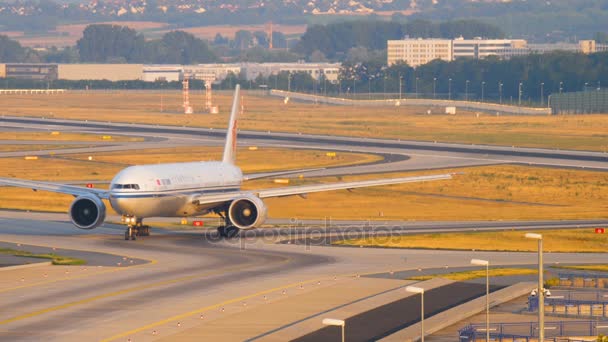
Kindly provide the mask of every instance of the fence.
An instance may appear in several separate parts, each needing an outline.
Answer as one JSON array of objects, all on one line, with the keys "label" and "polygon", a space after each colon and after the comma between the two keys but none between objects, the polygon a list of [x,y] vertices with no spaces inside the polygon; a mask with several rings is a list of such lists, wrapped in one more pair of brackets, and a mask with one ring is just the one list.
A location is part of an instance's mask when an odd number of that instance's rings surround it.
[{"label": "fence", "polygon": [[608,113],[608,90],[588,90],[590,91],[573,92],[558,94],[552,94],[549,98],[549,105],[551,108],[553,114],[578,114],[601,113]]},{"label": "fence", "polygon": [[[604,297],[606,294],[598,294],[597,300],[584,300],[568,298],[560,296],[545,297],[545,314],[550,315],[554,315],[578,317],[608,318],[608,296]],[[538,296],[528,297],[528,311],[533,312],[538,310]]]},{"label": "fence", "polygon": [[453,100],[431,99],[413,99],[409,98],[405,99],[355,99],[328,97],[319,95],[282,91],[280,90],[270,90],[270,95],[293,100],[325,104],[344,106],[391,106],[395,107],[404,106],[433,107],[439,107],[441,112],[446,107],[455,107],[461,110],[483,112],[491,114],[509,114],[542,115],[547,115],[551,114],[551,108],[539,108],[520,106],[515,106],[493,103]]},{"label": "fence", "polygon": [[[560,321],[556,322],[545,322],[545,342],[573,342],[596,341],[597,335],[608,332],[608,322],[594,321]],[[538,341],[538,322],[522,322],[520,323],[496,323],[490,324],[490,338],[495,341],[500,342],[534,342]],[[486,333],[485,324],[471,324],[459,330],[459,342],[480,342],[486,340]]]},{"label": "fence", "polygon": [[588,273],[581,272],[577,273],[571,272],[573,273],[558,273],[559,281],[559,286],[570,287],[578,287],[587,288],[591,287],[596,288],[608,288],[608,274]]}]

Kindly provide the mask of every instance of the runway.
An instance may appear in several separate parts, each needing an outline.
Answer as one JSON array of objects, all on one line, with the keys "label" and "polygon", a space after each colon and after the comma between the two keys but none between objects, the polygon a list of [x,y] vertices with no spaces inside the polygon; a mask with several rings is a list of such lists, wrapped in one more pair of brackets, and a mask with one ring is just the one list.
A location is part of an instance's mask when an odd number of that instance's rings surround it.
[{"label": "runway", "polygon": [[[52,279],[44,278],[34,268],[29,271],[25,284],[14,279],[18,286],[4,283],[0,290],[0,299],[6,308],[11,308],[0,313],[0,339],[15,340],[99,340],[119,336],[116,340],[126,340],[122,333],[135,330],[132,335],[153,330],[163,331],[176,324],[174,317],[194,326],[222,318],[219,309],[240,311],[255,307],[255,302],[265,296],[276,298],[286,288],[286,299],[301,284],[308,284],[319,279],[326,283],[360,274],[412,268],[455,267],[468,265],[471,257],[490,258],[495,265],[532,263],[535,259],[535,253],[445,252],[429,251],[344,248],[274,244],[257,239],[228,242],[211,242],[202,238],[200,233],[167,233],[133,241],[125,241],[111,230],[87,232],[81,235],[67,235],[69,223],[55,222],[64,226],[64,235],[46,235],[44,221],[39,221],[38,234],[18,235],[6,227],[23,224],[19,219],[9,222],[0,222],[0,240],[69,249],[87,250],[149,260],[147,264],[125,268],[103,267],[103,272],[97,269],[84,271],[82,266],[70,268],[70,275]],[[599,254],[549,254],[546,263],[560,262],[583,263],[601,262],[606,256]],[[199,322],[199,314],[208,315],[205,322]],[[250,302],[249,306],[243,310],[243,302]],[[230,340],[230,332],[226,331],[226,340]]]},{"label": "runway", "polygon": [[[492,265],[528,265],[536,262],[536,253],[406,250],[327,247],[327,242],[347,236],[356,237],[360,234],[404,234],[433,231],[463,231],[515,229],[542,229],[560,227],[590,227],[608,224],[607,220],[520,222],[423,222],[307,221],[295,222],[283,220],[270,221],[282,227],[246,232],[242,238],[226,241],[217,239],[213,230],[180,232],[153,230],[153,236],[131,241],[123,241],[123,227],[109,224],[92,231],[77,230],[67,220],[67,214],[0,212],[0,241],[67,250],[84,251],[117,256],[123,261],[138,260],[133,266],[91,265],[70,267],[52,266],[5,272],[0,280],[0,300],[4,309],[0,311],[0,340],[23,341],[47,340],[52,341],[145,341],[170,338],[192,331],[204,331],[217,340],[235,341],[263,335],[262,340],[284,340],[288,329],[302,317],[319,317],[361,297],[377,295],[388,289],[399,289],[407,281],[394,279],[372,279],[378,287],[364,286],[366,293],[352,291],[360,275],[404,270],[468,267],[472,258],[492,260]],[[400,141],[261,132],[239,132],[241,146],[265,146],[361,152],[397,156],[382,163],[334,168],[307,173],[307,176],[318,176],[386,172],[507,163],[608,170],[608,158],[603,153]],[[30,129],[107,133],[145,137],[144,142],[132,143],[92,144],[88,146],[35,152],[40,155],[81,153],[196,145],[221,145],[225,134],[224,130],[145,125],[133,125],[48,119],[1,117],[0,127]],[[605,254],[552,253],[545,255],[545,263],[605,263]],[[313,303],[304,295],[326,291],[330,299],[343,295],[337,302]],[[32,151],[0,152],[0,158],[26,155]],[[268,317],[257,314],[264,305],[270,305]],[[272,306],[295,310],[291,314],[281,311],[272,312]]]}]

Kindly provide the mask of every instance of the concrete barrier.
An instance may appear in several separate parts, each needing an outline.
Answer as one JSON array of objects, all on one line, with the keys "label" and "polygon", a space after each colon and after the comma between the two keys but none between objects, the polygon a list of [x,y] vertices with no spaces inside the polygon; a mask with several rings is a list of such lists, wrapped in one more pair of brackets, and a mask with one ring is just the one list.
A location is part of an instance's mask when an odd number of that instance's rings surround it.
[{"label": "concrete barrier", "polygon": [[[270,90],[269,95],[276,97],[288,98],[292,100],[343,106],[389,106],[394,107],[405,106],[428,107],[436,107],[444,109],[446,107],[454,107],[458,110],[463,110],[475,112],[480,112],[492,114],[529,115],[551,115],[551,109],[508,105],[492,103],[467,101],[427,99],[409,99],[363,100],[355,100],[351,99],[330,97],[310,94],[282,91],[283,90]],[[440,111],[444,114],[444,110]]]}]

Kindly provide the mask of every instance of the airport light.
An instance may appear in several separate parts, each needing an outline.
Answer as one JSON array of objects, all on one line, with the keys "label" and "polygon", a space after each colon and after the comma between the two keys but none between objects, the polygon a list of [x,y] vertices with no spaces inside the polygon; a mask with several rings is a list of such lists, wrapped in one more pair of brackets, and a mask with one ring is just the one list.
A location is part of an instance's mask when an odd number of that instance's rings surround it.
[{"label": "airport light", "polygon": [[486,341],[489,342],[490,340],[490,323],[489,312],[490,308],[489,303],[489,261],[485,260],[477,259],[472,259],[471,262],[472,265],[481,266],[485,266],[486,268]]},{"label": "airport light", "polygon": [[448,88],[449,98],[447,99],[451,100],[451,88],[452,78],[449,78],[448,81]]},{"label": "airport light", "polygon": [[541,90],[540,89],[541,101],[541,107],[545,106],[544,105],[544,82],[541,82],[540,85],[541,86],[540,88]]},{"label": "airport light", "polygon": [[407,292],[419,294],[421,295],[421,342],[424,342],[424,292],[425,292],[423,288],[412,286],[407,286],[405,289]]},{"label": "airport light", "polygon": [[481,84],[481,102],[484,102],[485,92],[485,81],[482,81]]},{"label": "airport light", "polygon": [[499,87],[499,101],[501,105],[502,103],[502,91],[503,83],[500,81],[498,85]]},{"label": "airport light", "polygon": [[559,84],[559,93],[561,94],[563,90],[563,81],[560,81]]},{"label": "airport light", "polygon": [[436,83],[437,79],[435,76],[433,79],[433,97],[435,100],[436,96]]},{"label": "airport light", "polygon": [[523,83],[521,82],[519,83],[518,92],[518,105],[521,106],[522,93],[522,89]]},{"label": "airport light", "polygon": [[468,89],[470,81],[468,80],[466,80],[465,83],[465,101],[468,101]]},{"label": "airport light", "polygon": [[322,320],[323,325],[333,326],[337,326],[341,327],[341,338],[342,342],[345,342],[345,322],[346,321],[337,319],[326,318]]},{"label": "airport light", "polygon": [[537,292],[538,300],[538,306],[539,338],[539,342],[544,342],[544,334],[545,336],[544,327],[544,300],[545,292],[544,294],[543,273],[543,257],[542,253],[543,243],[543,238],[541,234],[531,233],[526,233],[525,238],[538,240],[538,288]]},{"label": "airport light", "polygon": [[399,75],[399,100],[403,99],[402,98],[402,86],[403,76]]},{"label": "airport light", "polygon": [[416,77],[415,80],[415,88],[416,98],[418,98],[418,85],[419,77]]}]

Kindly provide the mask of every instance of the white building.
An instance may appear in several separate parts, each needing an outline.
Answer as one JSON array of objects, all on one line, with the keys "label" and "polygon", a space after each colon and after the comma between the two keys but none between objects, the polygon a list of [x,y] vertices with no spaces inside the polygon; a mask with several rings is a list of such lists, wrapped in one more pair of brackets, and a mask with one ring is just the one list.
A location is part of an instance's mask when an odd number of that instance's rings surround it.
[{"label": "white building", "polygon": [[487,58],[489,56],[496,56],[503,57],[504,50],[513,49],[521,49],[526,47],[527,43],[525,40],[497,39],[483,39],[479,38],[469,39],[464,39],[461,37],[454,40],[452,44],[453,50],[453,59],[465,57],[479,59]]},{"label": "white building", "polygon": [[182,77],[183,67],[180,65],[145,65],[143,68],[143,73],[142,80],[149,82],[161,81],[165,81],[170,82],[179,81]]},{"label": "white building", "polygon": [[420,39],[390,40],[387,43],[387,62],[389,66],[402,61],[413,67],[416,67],[437,59],[448,61],[453,60],[452,47],[452,40],[440,39]]}]

